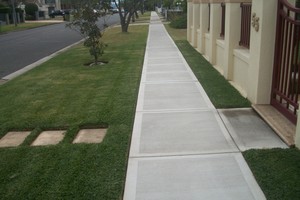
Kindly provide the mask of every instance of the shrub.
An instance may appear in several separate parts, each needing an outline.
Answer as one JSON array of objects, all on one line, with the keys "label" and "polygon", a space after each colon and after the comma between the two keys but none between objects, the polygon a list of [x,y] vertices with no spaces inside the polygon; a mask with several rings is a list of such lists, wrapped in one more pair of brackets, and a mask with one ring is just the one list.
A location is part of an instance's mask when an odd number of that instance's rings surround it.
[{"label": "shrub", "polygon": [[26,14],[25,19],[26,20],[35,20],[35,16],[29,15]]},{"label": "shrub", "polygon": [[25,11],[27,15],[35,16],[35,12],[39,11],[38,10],[38,6],[36,4],[32,3],[28,3],[27,5],[26,3],[25,10]]},{"label": "shrub", "polygon": [[0,8],[7,7],[7,5],[1,2],[0,3]]},{"label": "shrub", "polygon": [[94,6],[88,5],[85,6],[79,9],[77,9],[77,11],[74,15],[74,20],[68,24],[67,23],[67,27],[69,27],[72,29],[76,30],[80,30],[80,34],[85,38],[84,42],[84,46],[88,47],[90,52],[90,55],[94,56],[94,63],[95,65],[99,64],[98,60],[100,56],[104,53],[104,48],[107,46],[101,41],[102,35],[100,28],[97,25],[98,18],[100,17],[100,13],[96,12],[95,14],[93,7]]},{"label": "shrub", "polygon": [[183,29],[187,28],[187,17],[186,15],[182,15],[182,16],[177,17],[172,20],[170,24],[171,27],[177,29]]},{"label": "shrub", "polygon": [[0,7],[0,13],[4,13],[5,14],[10,13],[10,8],[8,7]]},{"label": "shrub", "polygon": [[18,13],[22,13],[24,11],[20,8],[15,8],[15,11]]}]

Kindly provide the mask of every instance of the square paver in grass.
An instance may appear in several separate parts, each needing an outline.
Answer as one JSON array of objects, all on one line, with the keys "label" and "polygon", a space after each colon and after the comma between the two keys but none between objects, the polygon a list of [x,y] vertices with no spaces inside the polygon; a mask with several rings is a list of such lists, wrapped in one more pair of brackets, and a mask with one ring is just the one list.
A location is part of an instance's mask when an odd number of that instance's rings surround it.
[{"label": "square paver in grass", "polygon": [[0,147],[13,147],[18,146],[23,143],[23,142],[27,136],[32,132],[28,131],[19,131],[17,132],[8,132],[0,141]]},{"label": "square paver in grass", "polygon": [[57,144],[61,141],[62,141],[65,135],[66,130],[57,130],[53,131],[43,131],[36,139],[31,145],[32,146],[38,146],[53,145]]},{"label": "square paver in grass", "polygon": [[107,129],[83,129],[81,130],[80,130],[73,142],[74,143],[101,143],[106,135]]}]

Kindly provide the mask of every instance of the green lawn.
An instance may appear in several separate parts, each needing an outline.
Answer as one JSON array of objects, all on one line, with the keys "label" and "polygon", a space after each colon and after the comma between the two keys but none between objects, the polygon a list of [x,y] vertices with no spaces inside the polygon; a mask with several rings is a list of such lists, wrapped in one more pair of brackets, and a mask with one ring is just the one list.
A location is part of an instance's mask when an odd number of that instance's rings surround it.
[{"label": "green lawn", "polygon": [[149,24],[150,20],[151,12],[146,12],[143,14],[139,13],[139,17],[134,20],[136,20],[135,23],[144,23],[148,22]]},{"label": "green lawn", "polygon": [[186,29],[172,29],[169,25],[165,25],[169,33],[174,40],[179,49],[183,55],[196,76],[201,84],[205,90],[208,96],[216,108],[234,108],[249,107],[251,106],[250,102],[239,93],[219,72],[198,52],[187,42],[186,37]]},{"label": "green lawn", "polygon": [[12,24],[10,25],[0,26],[0,34],[15,31],[25,30],[39,27],[44,26],[55,24],[56,23],[44,22],[39,23],[35,22],[36,23],[32,22],[28,22],[20,24],[19,24],[16,26]]},{"label": "green lawn", "polygon": [[243,154],[255,177],[265,194],[268,200],[300,200],[300,151],[294,147],[290,149],[254,150],[250,150],[243,153]]},{"label": "green lawn", "polygon": [[[128,150],[133,123],[139,83],[143,62],[148,26],[134,26],[129,28],[129,33],[120,33],[119,28],[109,29],[105,34],[105,41],[109,44],[102,59],[110,62],[106,65],[94,67],[87,67],[82,64],[92,61],[87,49],[80,45],[58,56],[25,74],[5,84],[0,86],[0,137],[10,130],[34,130],[21,147],[13,148],[0,148],[0,199],[121,199],[125,178]],[[77,132],[80,127],[108,127],[107,135],[101,144],[71,144]],[[42,130],[49,129],[64,129],[68,130],[65,138],[59,145],[44,147],[29,147],[31,143]]]}]

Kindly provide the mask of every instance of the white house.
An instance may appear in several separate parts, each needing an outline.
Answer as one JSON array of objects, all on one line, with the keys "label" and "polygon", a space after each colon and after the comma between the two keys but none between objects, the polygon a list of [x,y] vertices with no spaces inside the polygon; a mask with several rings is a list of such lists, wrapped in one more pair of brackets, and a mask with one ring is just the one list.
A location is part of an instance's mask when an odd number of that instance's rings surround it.
[{"label": "white house", "polygon": [[300,147],[300,121],[297,117],[297,113],[299,105],[300,81],[298,77],[300,69],[300,9],[296,7],[296,0],[188,0],[188,17],[187,38],[191,45],[205,57],[241,94],[252,102],[254,108],[271,126],[282,138],[286,143]]}]

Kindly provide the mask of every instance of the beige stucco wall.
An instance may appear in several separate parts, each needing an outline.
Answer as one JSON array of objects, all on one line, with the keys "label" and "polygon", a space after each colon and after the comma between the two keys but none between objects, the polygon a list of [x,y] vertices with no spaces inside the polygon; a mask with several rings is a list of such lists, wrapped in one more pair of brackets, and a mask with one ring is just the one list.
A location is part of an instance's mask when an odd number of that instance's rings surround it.
[{"label": "beige stucco wall", "polygon": [[189,41],[190,43],[191,39],[191,32],[192,34],[191,28],[193,21],[192,23],[193,15],[193,3],[188,1],[187,10],[188,10],[187,21],[187,41]]},{"label": "beige stucco wall", "polygon": [[256,13],[256,16],[259,17],[259,30],[257,33],[252,26],[251,32],[250,45],[250,53],[251,57],[250,62],[249,79],[251,79],[251,86],[248,90],[248,97],[251,102],[255,104],[269,104],[270,102],[271,87],[272,81],[273,65],[275,46],[276,29],[277,7],[277,0],[271,0],[265,1],[257,0],[253,0],[252,9],[252,13]]},{"label": "beige stucco wall", "polygon": [[197,40],[198,40],[197,31],[200,27],[200,22],[199,24],[200,19],[199,15],[200,9],[200,4],[198,3],[194,3],[192,8],[193,10],[192,20],[191,33],[191,45],[196,48],[197,48],[198,43]]},{"label": "beige stucco wall", "polygon": [[226,5],[226,9],[225,20],[226,18],[225,25],[225,35],[224,40],[225,44],[224,53],[224,62],[223,66],[224,72],[224,76],[227,80],[231,81],[233,77],[233,50],[239,46],[240,33],[241,23],[241,14],[240,3],[227,3]]},{"label": "beige stucco wall", "polygon": [[250,57],[249,50],[247,49],[236,49],[234,50],[233,69],[232,83],[241,94],[246,98],[248,97],[247,92],[249,87],[251,87],[251,78],[250,80],[248,79],[249,69],[249,63]]},{"label": "beige stucco wall", "polygon": [[218,39],[216,42],[216,63],[214,67],[223,75],[224,73],[224,67],[223,69],[224,63],[224,55],[225,47],[225,43],[223,39]]},{"label": "beige stucco wall", "polygon": [[208,29],[208,4],[206,3],[201,3],[199,9],[199,28],[197,31],[197,49],[201,54],[205,54],[206,47],[205,42],[205,34],[207,33]]},{"label": "beige stucco wall", "polygon": [[210,34],[209,33],[205,33],[205,50],[203,55],[209,62],[210,58],[210,55],[209,55],[211,47],[209,44],[210,44]]},{"label": "beige stucco wall", "polygon": [[220,3],[214,3],[209,5],[211,10],[210,13],[210,32],[209,30],[210,38],[210,42],[209,47],[210,45],[210,51],[208,54],[210,58],[210,63],[214,65],[216,64],[216,50],[217,46],[216,41],[220,38],[221,26],[221,12],[222,12]]},{"label": "beige stucco wall", "polygon": [[[277,7],[277,0],[269,0],[265,1],[259,0],[195,0],[188,3],[188,41],[214,65],[223,74],[225,78],[236,84],[243,95],[247,96],[250,101],[255,104],[270,104],[270,98],[274,53],[276,27]],[[252,2],[252,13],[256,13],[256,16],[259,17],[259,30],[257,33],[253,27],[251,30],[250,49],[247,56],[250,59],[248,63],[236,55],[244,55],[240,54],[234,55],[234,51],[240,48],[238,44],[240,37],[241,10],[240,5],[241,2]],[[224,48],[216,43],[219,39],[221,20],[221,2],[226,2],[226,16],[225,27]],[[210,22],[210,31],[207,30],[208,24],[208,3],[211,3]]]},{"label": "beige stucco wall", "polygon": [[[298,117],[297,122],[296,133],[295,142],[296,148],[297,146],[300,150],[300,117]],[[300,102],[298,102],[299,103],[300,105]]]},{"label": "beige stucco wall", "polygon": [[[211,62],[218,71],[235,87],[239,90],[242,95],[246,97],[254,104],[269,104],[271,91],[273,68],[275,45],[277,12],[277,0],[194,0],[194,3],[189,3],[188,16],[188,39],[191,43],[191,38],[194,37],[192,42],[198,51],[203,54],[206,59]],[[251,26],[250,49],[242,49],[238,44],[240,37],[240,21],[241,17],[240,10],[240,2],[252,2],[252,15],[254,12],[259,19],[259,30],[257,31]],[[222,2],[226,2],[225,36],[223,40],[218,37],[220,30],[220,10],[217,6]],[[297,147],[300,148],[300,118],[299,116],[295,141]],[[208,33],[208,3],[211,3],[211,13],[210,30]],[[195,28],[191,32],[192,21],[198,20]],[[287,0],[294,6],[296,0]],[[191,4],[199,5],[195,10]]]}]

